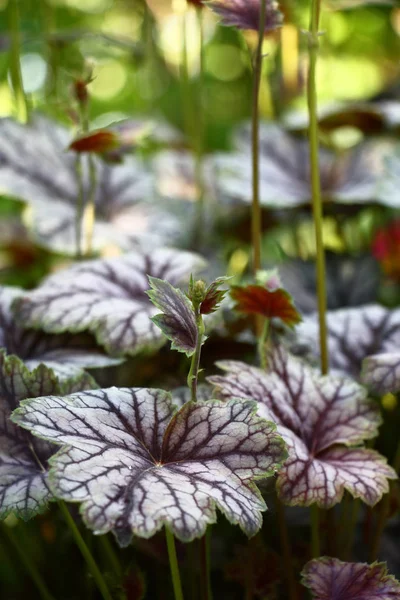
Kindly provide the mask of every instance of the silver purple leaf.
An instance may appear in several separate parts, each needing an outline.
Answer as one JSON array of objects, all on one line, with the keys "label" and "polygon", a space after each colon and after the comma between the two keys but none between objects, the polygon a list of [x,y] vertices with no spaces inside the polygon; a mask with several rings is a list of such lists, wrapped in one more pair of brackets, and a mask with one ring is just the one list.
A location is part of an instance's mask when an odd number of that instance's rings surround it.
[{"label": "silver purple leaf", "polygon": [[395,600],[400,598],[400,584],[393,576],[388,574],[386,564],[376,562],[372,564],[344,562],[339,559],[325,556],[308,562],[302,570],[302,583],[311,590],[313,600]]},{"label": "silver purple leaf", "polygon": [[385,157],[383,171],[378,181],[377,193],[377,197],[380,203],[381,203],[392,208],[400,208],[400,202],[398,192],[398,188],[400,181],[400,146],[397,146],[396,150],[392,152]]},{"label": "silver purple leaf", "polygon": [[[29,125],[22,125],[9,118],[0,119],[0,192],[24,201],[28,206],[25,216],[25,222],[36,241],[53,250],[71,254],[76,253],[76,209],[78,194],[78,185],[75,163],[76,153],[65,151],[73,137],[65,128],[43,117],[33,116]],[[160,209],[152,200],[154,193],[153,175],[137,158],[130,156],[125,159],[123,164],[111,166],[94,157],[96,172],[96,220],[94,226],[93,251],[99,251],[108,246],[116,246],[128,250],[145,244],[160,245],[180,237],[180,225],[177,219],[169,215],[166,207]],[[87,196],[90,187],[86,155],[83,162],[84,191]]]},{"label": "silver purple leaf", "polygon": [[188,280],[191,272],[200,270],[205,264],[200,256],[188,252],[166,249],[157,249],[147,253],[132,252],[116,258],[82,262],[48,277],[39,288],[24,295],[22,299],[16,302],[15,308],[17,317],[29,327],[40,328],[49,333],[76,332],[89,331],[94,334],[99,344],[103,345],[109,353],[116,356],[133,355],[143,351],[149,351],[160,347],[166,340],[159,329],[150,319],[157,311],[146,294],[148,287],[148,275],[167,280],[173,285],[177,285]]},{"label": "silver purple leaf", "polygon": [[384,352],[370,356],[363,360],[361,378],[363,383],[374,393],[382,395],[390,392],[395,393],[400,391],[400,347],[398,352]]},{"label": "silver purple leaf", "polygon": [[166,281],[153,277],[149,277],[149,281],[151,288],[147,293],[151,301],[155,307],[162,311],[151,318],[154,324],[158,326],[164,334],[172,343],[171,348],[184,353],[189,357],[193,354],[196,348],[198,334],[195,316],[193,306],[189,299],[180,289],[176,288]]},{"label": "silver purple leaf", "polygon": [[217,396],[224,398],[238,397],[256,400],[259,404],[259,414],[276,422],[280,433],[288,446],[289,458],[278,473],[277,488],[282,501],[289,505],[310,505],[315,503],[327,509],[340,501],[345,490],[370,505],[374,505],[388,489],[388,479],[396,478],[395,472],[378,453],[359,446],[363,440],[375,437],[381,420],[377,405],[367,397],[365,389],[350,379],[333,376],[321,376],[315,369],[278,347],[268,355],[269,372],[239,362],[223,361],[217,364],[226,372],[223,376],[215,376],[208,378],[217,388]]},{"label": "silver purple leaf", "polygon": [[[51,335],[43,332],[30,329],[24,329],[21,325],[22,321],[15,318],[12,309],[12,304],[24,295],[24,290],[14,287],[0,286],[0,346],[9,354],[13,354],[19,357],[31,371],[43,363],[53,370],[59,379],[65,381],[69,379],[80,378],[83,374],[82,370],[87,368],[94,369],[120,364],[121,359],[109,357],[99,349],[91,335],[83,334],[66,334]],[[94,381],[92,387],[97,387]]]},{"label": "silver purple leaf", "polygon": [[[334,371],[349,375],[359,380],[363,361],[368,356],[383,353],[391,353],[400,350],[400,310],[387,308],[376,304],[335,310],[327,312],[328,345],[330,360],[330,366]],[[318,341],[318,321],[317,314],[306,316],[303,321],[296,329],[296,340],[290,349],[297,354],[306,354],[315,358],[319,356]]]},{"label": "silver purple leaf", "polygon": [[[263,124],[260,131],[260,152],[261,156],[260,183],[260,200],[263,205],[271,208],[292,208],[310,203],[311,194],[310,171],[306,140],[292,137],[277,125]],[[381,154],[371,142],[358,146],[339,158],[328,149],[321,149],[320,154],[321,185],[323,199],[345,204],[369,203],[376,200],[376,191],[377,179],[382,170]],[[219,154],[214,157],[214,164],[217,180],[217,190],[220,195],[244,203],[251,204],[251,143],[250,128],[246,125],[238,130],[235,142],[237,151],[231,154]]]},{"label": "silver purple leaf", "polygon": [[132,534],[148,538],[165,525],[180,539],[186,542],[203,535],[207,525],[216,521],[216,508],[220,509],[231,523],[238,524],[248,536],[255,534],[261,526],[261,513],[266,507],[253,479],[271,476],[286,457],[284,442],[276,433],[275,425],[255,416],[256,406],[253,402],[232,401],[228,403],[216,401],[187,403],[179,411],[173,406],[170,394],[161,390],[141,388],[109,388],[70,395],[65,397],[50,396],[26,401],[14,414],[12,420],[39,437],[63,446],[51,461],[50,487],[58,498],[81,503],[81,512],[86,525],[99,535],[113,530],[122,545],[128,544]]},{"label": "silver purple leaf", "polygon": [[71,379],[64,383],[60,382],[52,370],[42,364],[33,371],[29,371],[21,360],[14,356],[6,356],[5,352],[0,350],[0,519],[4,519],[11,512],[20,518],[26,520],[45,510],[48,502],[53,496],[48,485],[48,458],[58,449],[49,443],[34,437],[11,422],[10,417],[12,411],[18,407],[21,400],[25,398],[57,393],[66,394],[82,389],[93,387],[93,380],[86,374],[82,374],[80,378]]}]

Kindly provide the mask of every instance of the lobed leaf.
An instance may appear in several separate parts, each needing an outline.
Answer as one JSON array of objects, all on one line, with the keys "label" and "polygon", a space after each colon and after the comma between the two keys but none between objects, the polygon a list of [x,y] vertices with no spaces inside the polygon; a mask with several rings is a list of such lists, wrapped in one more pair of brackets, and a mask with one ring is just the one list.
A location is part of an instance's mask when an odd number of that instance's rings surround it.
[{"label": "lobed leaf", "polygon": [[51,487],[57,497],[81,503],[82,516],[88,526],[99,534],[113,530],[122,546],[128,544],[132,534],[148,538],[166,524],[179,539],[186,542],[203,535],[208,524],[215,522],[217,506],[232,523],[238,523],[246,534],[253,535],[261,525],[261,513],[266,507],[253,479],[270,476],[286,457],[283,440],[275,433],[275,425],[256,416],[254,402],[231,401],[227,403],[215,401],[187,403],[178,411],[172,404],[170,394],[160,390],[137,388],[109,388],[70,395],[66,397],[49,396],[25,402],[12,416],[14,422],[31,431],[34,435],[61,445],[61,449],[51,460]]},{"label": "lobed leaf", "polygon": [[148,275],[168,280],[171,284],[176,285],[189,277],[189,273],[204,266],[204,261],[197,255],[181,251],[165,249],[158,249],[148,253],[133,252],[117,258],[82,262],[48,277],[39,288],[24,295],[15,305],[17,317],[29,327],[41,328],[51,333],[89,331],[94,334],[98,342],[106,347],[107,351],[114,355],[120,356],[125,354],[134,355],[142,351],[155,349],[163,344],[164,338],[158,328],[150,319],[156,312],[146,293],[148,289]]},{"label": "lobed leaf", "polygon": [[[370,355],[397,352],[400,348],[400,309],[392,310],[376,304],[371,304],[358,307],[328,311],[327,316],[328,344],[331,366],[335,371],[350,375],[359,380],[363,359]],[[318,343],[318,316],[314,314],[306,317],[296,330],[296,342],[291,349],[296,353],[305,351],[317,358],[319,354]]]},{"label": "lobed leaf", "polygon": [[[74,152],[64,151],[70,142],[69,132],[59,125],[45,118],[34,115],[28,125],[22,125],[10,118],[0,119],[0,191],[26,202],[28,206],[25,216],[25,221],[36,241],[49,248],[63,253],[76,254],[76,205],[79,192]],[[154,196],[154,182],[152,174],[136,157],[128,156],[123,164],[111,166],[95,158],[96,178],[96,219],[94,225],[93,251],[97,252],[110,245],[125,249],[132,249],[142,244],[158,246],[180,237],[181,224],[167,209],[157,205],[151,200]],[[83,186],[85,195],[89,194],[90,186],[89,170],[85,158],[83,162]]]},{"label": "lobed leaf", "polygon": [[12,512],[18,517],[26,520],[45,510],[47,504],[53,497],[48,485],[48,459],[57,449],[47,442],[34,437],[11,422],[10,417],[12,411],[17,408],[22,399],[55,393],[70,393],[87,388],[93,387],[93,381],[87,374],[82,374],[80,378],[61,383],[52,370],[42,364],[33,371],[29,371],[21,360],[14,356],[6,356],[5,351],[0,351],[0,518],[2,519]]},{"label": "lobed leaf", "polygon": [[[121,363],[120,359],[112,358],[103,353],[96,344],[92,336],[83,334],[77,335],[66,334],[50,335],[40,331],[22,329],[20,320],[15,318],[12,309],[12,304],[23,296],[24,290],[14,287],[0,286],[0,346],[9,354],[13,354],[19,357],[24,363],[31,370],[43,363],[54,371],[58,378],[63,381],[79,379],[83,376],[83,368],[102,368]],[[94,380],[93,387],[97,387]]]},{"label": "lobed leaf", "polygon": [[231,297],[236,303],[234,309],[239,312],[247,314],[258,314],[270,319],[275,318],[279,318],[287,325],[292,328],[303,319],[294,305],[292,298],[288,292],[281,288],[270,290],[263,286],[257,285],[248,285],[246,286],[232,286],[230,293]]},{"label": "lobed leaf", "polygon": [[396,475],[393,469],[387,465],[385,459],[376,452],[358,447],[362,441],[376,436],[380,418],[377,405],[367,397],[365,389],[350,379],[332,376],[321,376],[307,364],[278,347],[268,355],[269,373],[239,362],[223,361],[217,365],[227,372],[222,376],[209,377],[209,381],[217,386],[218,395],[226,399],[237,397],[256,400],[259,404],[259,414],[276,422],[280,433],[288,446],[289,458],[279,471],[277,483],[279,495],[286,504],[307,506],[315,503],[324,508],[330,507],[340,501],[345,489],[368,504],[373,506],[388,489],[387,479],[395,479]]},{"label": "lobed leaf", "polygon": [[372,564],[343,562],[336,558],[322,557],[308,562],[302,570],[302,583],[311,590],[312,596],[315,600],[394,600],[400,597],[400,583],[392,576],[387,574],[387,568],[385,564],[376,562]]},{"label": "lobed leaf", "polygon": [[374,392],[381,395],[390,392],[394,393],[400,391],[400,352],[385,352],[380,354],[376,354],[368,357],[363,360],[361,378],[362,382],[366,385]]}]

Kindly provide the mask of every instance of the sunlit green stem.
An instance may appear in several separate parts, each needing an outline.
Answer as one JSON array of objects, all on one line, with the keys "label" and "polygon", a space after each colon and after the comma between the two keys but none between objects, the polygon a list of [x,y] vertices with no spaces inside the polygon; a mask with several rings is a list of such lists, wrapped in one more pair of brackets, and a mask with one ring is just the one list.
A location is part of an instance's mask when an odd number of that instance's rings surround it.
[{"label": "sunlit green stem", "polygon": [[204,535],[200,540],[201,548],[201,570],[202,578],[203,600],[212,600],[211,578],[210,575],[210,549],[211,527],[208,527]]},{"label": "sunlit green stem", "polygon": [[191,364],[188,376],[187,381],[188,386],[191,391],[191,401],[197,402],[197,394],[198,378],[202,345],[204,336],[205,329],[203,319],[200,313],[199,309],[197,309],[196,314],[197,338],[195,351],[193,355],[192,354]]},{"label": "sunlit green stem", "polygon": [[288,600],[297,600],[298,597],[297,592],[296,583],[294,577],[292,559],[292,554],[285,515],[284,507],[277,497],[276,503],[276,507],[280,537],[282,557],[283,557],[283,569],[286,578],[288,591]]},{"label": "sunlit green stem", "polygon": [[262,49],[265,29],[266,17],[266,1],[260,2],[259,28],[258,42],[254,59],[253,84],[252,124],[252,239],[253,261],[253,270],[254,276],[261,267],[261,213],[259,193],[259,164],[260,160],[259,153],[259,97],[262,69]]},{"label": "sunlit green stem", "polygon": [[4,533],[17,552],[20,559],[33,581],[39,593],[42,600],[55,600],[55,599],[48,590],[46,585],[39,572],[36,566],[27,552],[25,547],[18,540],[11,527],[9,527],[3,524],[2,529]]},{"label": "sunlit green stem", "polygon": [[194,241],[197,246],[200,245],[201,240],[204,230],[204,199],[203,160],[203,154],[204,150],[203,146],[204,128],[203,96],[204,74],[204,38],[203,7],[196,7],[196,13],[199,36],[199,70],[197,91],[196,98],[196,105],[192,102],[192,110],[196,111],[193,119],[194,129],[193,133],[195,138],[195,182],[197,194],[196,203],[196,212],[194,232]]},{"label": "sunlit green stem", "polygon": [[180,576],[179,569],[176,552],[175,542],[173,534],[166,527],[165,529],[169,560],[172,580],[175,600],[183,600],[183,595]]},{"label": "sunlit green stem", "polygon": [[310,507],[311,529],[311,553],[313,558],[316,558],[320,556],[320,539],[319,535],[320,515],[319,507],[315,504]]},{"label": "sunlit green stem", "polygon": [[10,59],[10,74],[15,100],[16,112],[18,120],[24,123],[28,120],[28,106],[26,97],[23,86],[20,62],[20,27],[19,4],[19,0],[9,0],[8,12],[9,18],[9,29],[11,38]]},{"label": "sunlit green stem", "polygon": [[96,562],[83,538],[80,533],[79,530],[66,505],[63,501],[59,501],[59,507],[72,534],[76,544],[81,552],[94,579],[101,595],[104,600],[113,600],[101,572],[98,567]]},{"label": "sunlit green stem", "polygon": [[83,254],[82,249],[82,227],[84,211],[84,194],[83,179],[82,158],[81,154],[77,154],[75,160],[75,170],[77,178],[77,183],[78,187],[77,194],[76,217],[75,222],[76,246],[76,254],[77,258],[81,258]]},{"label": "sunlit green stem", "polygon": [[308,82],[307,88],[308,92],[309,136],[312,202],[316,244],[317,282],[320,351],[321,359],[321,370],[324,375],[328,372],[329,366],[326,321],[326,287],[325,258],[323,242],[323,216],[319,164],[319,151],[317,105],[316,73],[319,45],[319,31],[320,0],[311,0],[311,9],[310,26],[308,34],[309,63]]},{"label": "sunlit green stem", "polygon": [[258,348],[260,365],[262,369],[267,369],[267,363],[266,352],[268,339],[270,331],[270,319],[265,319],[264,321],[262,333],[258,341]]}]

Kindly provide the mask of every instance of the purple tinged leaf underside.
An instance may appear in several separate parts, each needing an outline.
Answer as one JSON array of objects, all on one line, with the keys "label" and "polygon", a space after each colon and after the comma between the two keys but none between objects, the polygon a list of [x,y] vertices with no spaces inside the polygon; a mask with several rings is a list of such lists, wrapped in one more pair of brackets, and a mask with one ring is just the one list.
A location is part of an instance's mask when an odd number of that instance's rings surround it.
[{"label": "purple tinged leaf underside", "polygon": [[13,415],[13,420],[36,435],[64,447],[51,459],[51,487],[56,496],[67,500],[81,502],[81,511],[86,524],[98,534],[113,530],[122,545],[129,543],[131,535],[149,537],[166,524],[180,540],[189,541],[204,534],[207,525],[216,521],[217,506],[232,523],[238,523],[248,535],[254,535],[261,525],[261,511],[266,509],[265,504],[253,480],[257,478],[270,476],[286,457],[283,440],[275,433],[275,425],[256,416],[254,403],[232,401],[226,404],[218,401],[187,403],[177,412],[168,393],[158,390],[138,388],[111,388],[63,397],[51,396],[25,402]]},{"label": "purple tinged leaf underside", "polygon": [[197,335],[197,327],[193,307],[191,303],[182,291],[173,287],[170,283],[154,277],[149,277],[151,289],[147,293],[151,301],[162,313],[156,315],[150,319],[156,324],[172,343],[172,348],[184,353],[188,356],[192,355],[196,349]]},{"label": "purple tinged leaf underside", "polygon": [[132,252],[117,258],[82,262],[48,277],[38,289],[25,294],[23,298],[15,303],[16,316],[29,327],[41,328],[50,333],[90,331],[95,335],[98,343],[104,345],[108,352],[115,356],[134,355],[142,351],[149,351],[161,346],[165,341],[159,329],[150,319],[157,311],[150,301],[146,293],[148,289],[148,275],[167,280],[174,286],[188,279],[190,272],[202,269],[206,262],[199,256],[188,252],[166,249],[157,249],[150,253]]},{"label": "purple tinged leaf underside", "polygon": [[332,376],[320,376],[317,371],[289,354],[280,347],[268,355],[269,373],[239,362],[225,361],[218,364],[226,373],[209,379],[217,388],[217,395],[222,398],[239,397],[258,401],[260,415],[276,422],[280,433],[288,445],[289,457],[278,474],[277,485],[281,499],[288,505],[310,505],[315,503],[327,509],[340,501],[345,490],[373,506],[388,489],[388,479],[396,478],[395,472],[377,452],[359,446],[363,440],[376,436],[380,418],[377,405],[367,398],[364,388],[349,379]]},{"label": "purple tinged leaf underside", "polygon": [[302,583],[310,589],[314,600],[395,600],[400,598],[400,584],[393,576],[389,575],[385,564],[376,562],[372,564],[343,562],[335,558],[323,557],[308,562],[302,570]]}]

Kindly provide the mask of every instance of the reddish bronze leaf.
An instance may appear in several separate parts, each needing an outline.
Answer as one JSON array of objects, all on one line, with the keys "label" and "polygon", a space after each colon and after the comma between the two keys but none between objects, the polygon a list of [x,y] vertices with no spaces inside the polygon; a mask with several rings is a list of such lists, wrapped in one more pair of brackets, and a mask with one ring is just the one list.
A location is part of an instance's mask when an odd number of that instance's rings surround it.
[{"label": "reddish bronze leaf", "polygon": [[116,149],[120,144],[118,137],[114,132],[105,129],[91,132],[77,138],[70,144],[69,149],[73,150],[79,153],[88,152],[99,154],[102,154]]},{"label": "reddish bronze leaf", "polygon": [[294,305],[290,294],[281,288],[271,291],[262,286],[254,285],[246,286],[233,286],[230,292],[232,299],[237,303],[234,308],[238,311],[247,314],[261,314],[269,319],[277,317],[279,318],[290,327],[293,327],[303,319]]}]

